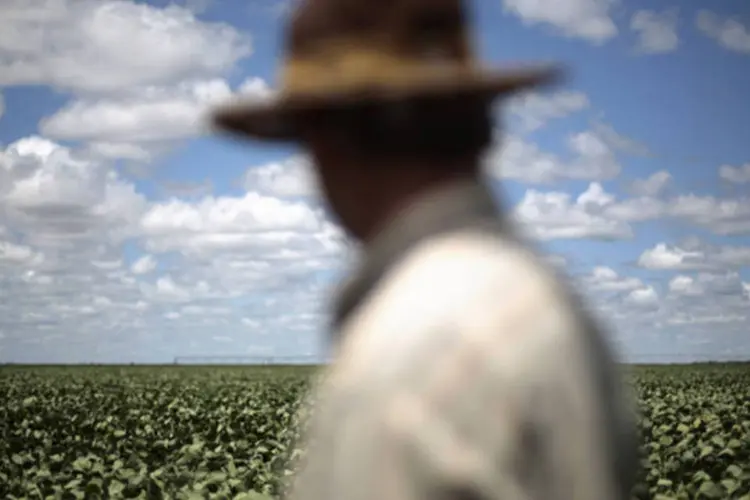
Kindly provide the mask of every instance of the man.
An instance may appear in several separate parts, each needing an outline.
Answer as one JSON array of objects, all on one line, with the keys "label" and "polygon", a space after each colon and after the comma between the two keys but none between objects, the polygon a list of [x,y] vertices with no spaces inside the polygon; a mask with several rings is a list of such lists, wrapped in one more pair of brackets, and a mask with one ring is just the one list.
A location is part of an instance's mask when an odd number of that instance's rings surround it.
[{"label": "man", "polygon": [[305,444],[308,452],[289,495],[296,500],[538,499],[595,500],[628,498],[634,474],[636,447],[632,412],[612,357],[596,327],[574,296],[520,240],[480,179],[479,158],[492,139],[491,101],[552,80],[556,73],[549,69],[483,70],[471,59],[463,2],[456,0],[319,0],[300,3],[291,22],[279,96],[267,103],[235,103],[216,112],[215,121],[221,129],[255,139],[298,141],[310,151],[326,200],[344,228],[364,245],[364,261],[337,298],[334,341],[336,359],[314,395],[315,408]]}]

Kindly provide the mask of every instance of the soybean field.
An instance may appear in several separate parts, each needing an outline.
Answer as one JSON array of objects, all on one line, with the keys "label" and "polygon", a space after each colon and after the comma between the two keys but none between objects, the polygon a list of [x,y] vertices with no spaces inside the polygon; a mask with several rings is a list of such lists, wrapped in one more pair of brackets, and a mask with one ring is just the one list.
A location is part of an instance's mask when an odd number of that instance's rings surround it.
[{"label": "soybean field", "polygon": [[[315,367],[138,366],[130,367],[49,367],[5,366],[0,373],[0,453],[0,499],[95,499],[102,498],[171,499],[247,499],[280,496],[290,471],[290,460],[305,452],[296,443],[301,404],[315,372]],[[641,413],[642,468],[639,483],[631,495],[638,499],[750,499],[750,364],[628,367],[628,381],[634,385]]]}]

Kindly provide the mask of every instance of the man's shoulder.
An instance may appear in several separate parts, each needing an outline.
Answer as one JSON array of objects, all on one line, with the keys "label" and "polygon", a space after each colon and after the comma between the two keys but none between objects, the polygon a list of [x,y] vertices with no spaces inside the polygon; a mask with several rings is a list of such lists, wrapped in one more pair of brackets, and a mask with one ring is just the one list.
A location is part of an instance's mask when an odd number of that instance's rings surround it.
[{"label": "man's shoulder", "polygon": [[413,249],[392,271],[384,282],[383,291],[388,290],[390,295],[383,293],[394,301],[403,300],[403,294],[411,294],[416,290],[423,290],[426,295],[434,300],[442,299],[448,307],[444,311],[460,311],[461,306],[467,306],[478,301],[491,300],[499,307],[511,303],[514,297],[533,294],[536,301],[566,302],[568,290],[560,276],[544,258],[528,245],[514,237],[496,233],[467,229],[446,234],[427,240]]},{"label": "man's shoulder", "polygon": [[413,363],[442,349],[456,351],[482,344],[489,348],[505,346],[510,350],[522,339],[526,341],[545,340],[548,345],[567,340],[579,319],[580,311],[573,307],[567,287],[542,257],[517,240],[479,231],[466,230],[444,235],[426,241],[416,247],[395,266],[370,295],[345,327],[352,346],[361,346],[350,352],[375,353],[367,356],[389,355],[394,361],[401,359]]}]

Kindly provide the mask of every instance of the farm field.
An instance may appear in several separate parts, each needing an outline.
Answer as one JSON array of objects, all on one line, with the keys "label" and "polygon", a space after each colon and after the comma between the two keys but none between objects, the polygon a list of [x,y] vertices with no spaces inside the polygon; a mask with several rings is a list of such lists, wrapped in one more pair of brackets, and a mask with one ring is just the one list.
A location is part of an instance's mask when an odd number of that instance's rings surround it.
[{"label": "farm field", "polygon": [[[289,458],[302,452],[294,447],[298,411],[314,367],[196,367],[192,366],[96,367],[4,367],[0,370],[0,448],[0,499],[47,498],[234,499],[253,498],[255,492],[274,497],[281,493]],[[635,387],[642,416],[641,421],[643,466],[640,482],[633,493],[633,498],[734,498],[750,500],[750,364],[629,367],[628,377]]]}]

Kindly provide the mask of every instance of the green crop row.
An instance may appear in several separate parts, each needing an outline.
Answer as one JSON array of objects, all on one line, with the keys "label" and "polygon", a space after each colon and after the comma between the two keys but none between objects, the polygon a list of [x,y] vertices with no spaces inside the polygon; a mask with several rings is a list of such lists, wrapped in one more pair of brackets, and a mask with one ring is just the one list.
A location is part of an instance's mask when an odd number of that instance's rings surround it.
[{"label": "green crop row", "polygon": [[[294,447],[300,403],[308,388],[309,371],[214,367],[210,368],[131,367],[29,368],[7,367],[0,370],[0,424],[0,499],[93,498],[250,499],[258,495],[279,496],[290,473],[288,462],[302,451]],[[694,369],[638,368],[631,375],[640,402],[643,467],[633,498],[738,498],[750,500],[750,368],[721,367]]]}]

